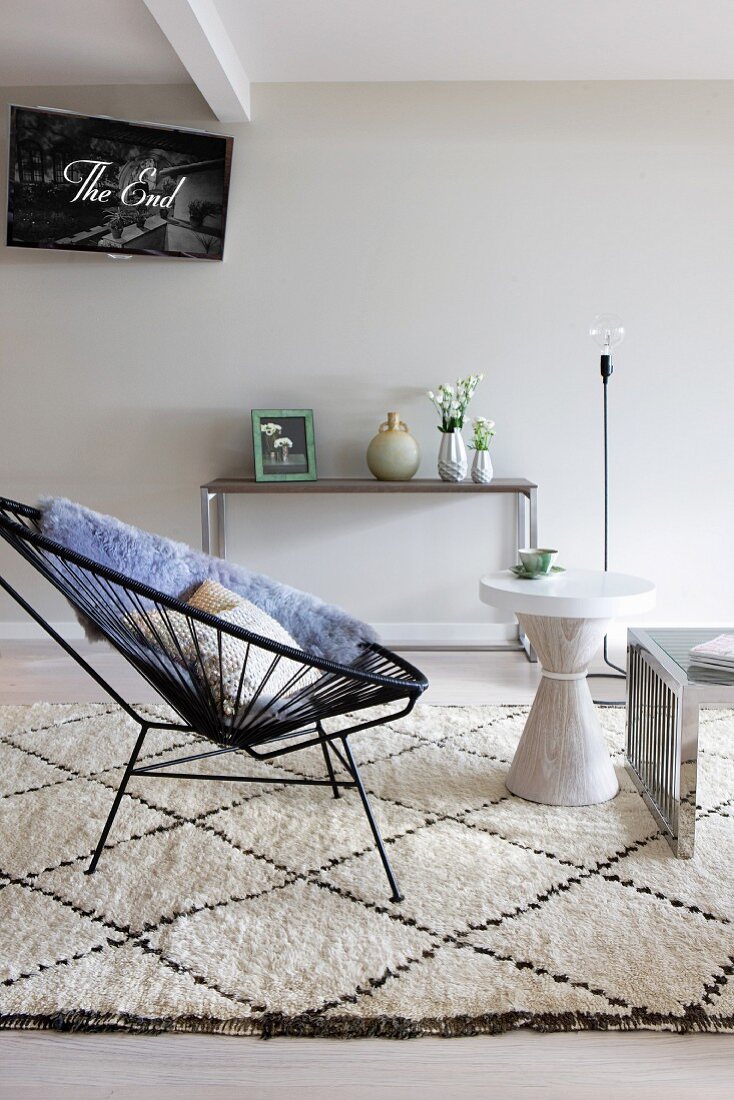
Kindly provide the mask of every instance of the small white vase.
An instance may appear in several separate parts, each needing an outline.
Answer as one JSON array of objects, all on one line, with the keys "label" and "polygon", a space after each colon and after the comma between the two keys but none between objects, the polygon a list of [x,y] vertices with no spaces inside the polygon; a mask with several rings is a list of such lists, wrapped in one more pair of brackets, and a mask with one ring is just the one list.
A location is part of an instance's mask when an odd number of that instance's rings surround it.
[{"label": "small white vase", "polygon": [[441,479],[448,482],[460,482],[466,477],[468,466],[468,461],[466,449],[460,429],[456,429],[452,432],[442,432],[438,460],[438,472]]},{"label": "small white vase", "polygon": [[493,478],[493,467],[489,450],[475,450],[474,455],[471,472],[471,478],[474,483],[479,484],[489,484]]}]

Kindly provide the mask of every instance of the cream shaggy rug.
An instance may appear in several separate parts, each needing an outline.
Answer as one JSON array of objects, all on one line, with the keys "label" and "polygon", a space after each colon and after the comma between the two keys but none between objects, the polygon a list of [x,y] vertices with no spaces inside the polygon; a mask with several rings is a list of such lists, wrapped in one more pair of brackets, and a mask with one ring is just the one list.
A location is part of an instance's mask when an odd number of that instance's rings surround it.
[{"label": "cream shaggy rug", "polygon": [[[195,1031],[264,1035],[412,1037],[427,1034],[451,1036],[529,1027],[545,1030],[653,1028],[676,1031],[734,1031],[734,718],[730,712],[704,712],[696,856],[691,862],[676,861],[621,767],[624,711],[604,710],[601,717],[619,768],[622,792],[607,805],[575,809],[541,807],[510,796],[502,783],[524,722],[525,707],[418,707],[406,721],[352,739],[406,900],[394,906],[355,791],[334,802],[328,789],[133,779],[95,877],[83,875],[135,736],[134,726],[112,705],[41,705],[0,707],[0,1020],[5,1027]],[[310,751],[261,769],[263,774],[323,774],[321,752]],[[150,733],[146,759],[159,758],[192,742],[185,734]],[[235,754],[211,765],[252,772],[253,763]],[[165,715],[163,708],[141,707],[142,713]]]}]

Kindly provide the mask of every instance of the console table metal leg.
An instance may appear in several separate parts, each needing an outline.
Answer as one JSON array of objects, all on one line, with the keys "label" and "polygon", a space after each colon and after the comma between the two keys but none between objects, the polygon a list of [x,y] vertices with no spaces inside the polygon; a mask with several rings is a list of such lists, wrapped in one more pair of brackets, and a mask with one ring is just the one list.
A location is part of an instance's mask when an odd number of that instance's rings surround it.
[{"label": "console table metal leg", "polygon": [[528,500],[530,546],[538,546],[538,528],[537,505],[537,489],[531,488],[528,492],[527,500]]},{"label": "console table metal leg", "polygon": [[[516,497],[517,513],[517,533],[516,538],[517,546],[517,550],[527,546],[527,512],[528,502],[526,496],[522,493],[518,493]],[[518,553],[516,560],[519,564],[520,559]]]},{"label": "console table metal leg", "polygon": [[210,503],[213,495],[206,488],[202,488],[200,492],[201,510],[202,540],[202,549],[204,553],[211,554],[211,536],[210,513]]},{"label": "console table metal leg", "polygon": [[225,502],[226,498],[224,493],[216,493],[217,511],[217,539],[218,545],[217,552],[217,556],[223,559],[226,558],[226,511]]},{"label": "console table metal leg", "polygon": [[[211,554],[222,558],[226,557],[226,530],[225,493],[213,493],[202,487],[201,496],[202,549],[204,553]],[[212,536],[211,508],[212,502],[215,501],[216,517],[216,535],[213,541]]]},{"label": "console table metal leg", "polygon": [[[516,497],[517,505],[517,549],[523,548],[527,546],[537,546],[538,533],[537,526],[537,489],[531,489],[526,493],[518,492]],[[520,643],[524,650],[529,661],[533,663],[537,663],[537,656],[526,634],[520,625],[518,635]],[[520,561],[518,553],[515,560]],[[529,541],[528,538],[528,526],[529,528]]]},{"label": "console table metal leg", "polygon": [[529,662],[533,663],[537,663],[537,656],[534,649],[527,636],[520,627],[518,635],[519,640]]}]

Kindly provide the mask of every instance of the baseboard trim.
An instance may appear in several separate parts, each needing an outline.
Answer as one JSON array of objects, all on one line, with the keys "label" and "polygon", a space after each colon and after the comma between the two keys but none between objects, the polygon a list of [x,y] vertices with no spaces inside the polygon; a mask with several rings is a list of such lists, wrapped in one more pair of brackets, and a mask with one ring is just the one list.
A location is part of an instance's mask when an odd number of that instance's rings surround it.
[{"label": "baseboard trim", "polygon": [[415,623],[394,622],[372,624],[382,640],[388,646],[401,649],[416,648],[447,649],[504,647],[510,644],[518,642],[518,629],[516,623],[475,623],[445,622]]},{"label": "baseboard trim", "polygon": [[[401,648],[482,648],[505,645],[517,641],[517,624],[451,623],[411,623],[397,622],[372,624],[386,645]],[[0,640],[9,641],[38,640],[48,635],[33,620],[20,621],[0,621]],[[85,632],[77,621],[63,621],[49,624],[66,640],[72,642],[83,640]]]},{"label": "baseboard trim", "polygon": [[[502,648],[518,642],[517,623],[482,623],[436,622],[421,623],[392,622],[372,624],[386,646],[398,649],[481,649]],[[14,621],[0,621],[0,641],[19,641],[38,640],[48,636],[39,625],[29,619]],[[51,622],[52,628],[66,640],[72,642],[83,640],[85,636],[81,625],[75,621]],[[609,631],[609,644],[623,649],[625,645],[627,624],[623,622],[612,622]],[[706,629],[725,629],[732,624],[697,622],[695,626]],[[657,626],[681,626],[686,624],[665,622],[653,624]]]}]

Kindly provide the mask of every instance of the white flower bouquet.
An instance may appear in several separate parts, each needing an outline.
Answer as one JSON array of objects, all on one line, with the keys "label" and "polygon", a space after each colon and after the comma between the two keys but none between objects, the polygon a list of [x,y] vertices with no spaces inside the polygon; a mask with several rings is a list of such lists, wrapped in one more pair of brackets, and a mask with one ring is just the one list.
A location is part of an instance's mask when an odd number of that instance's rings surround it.
[{"label": "white flower bouquet", "polygon": [[477,451],[488,451],[490,443],[495,434],[495,422],[482,416],[473,417],[472,425],[473,435],[467,446]]},{"label": "white flower bouquet", "polygon": [[478,385],[483,380],[484,374],[479,374],[456,380],[455,386],[447,383],[441,384],[436,392],[428,390],[426,395],[433,403],[441,419],[438,430],[443,433],[449,433],[462,429],[467,409]]}]

